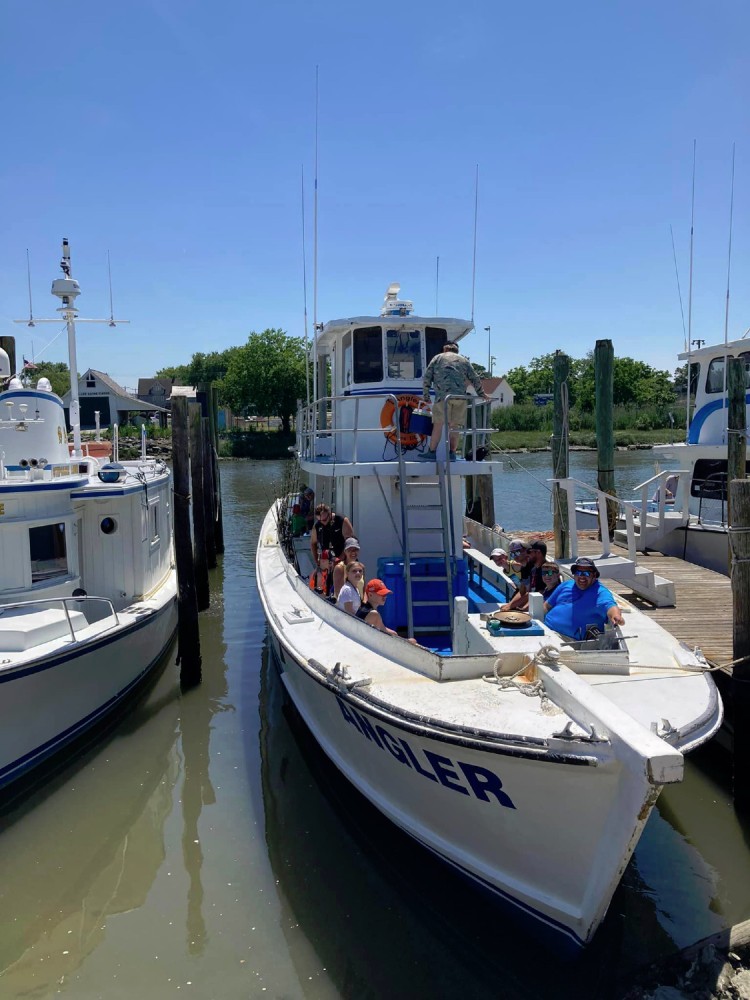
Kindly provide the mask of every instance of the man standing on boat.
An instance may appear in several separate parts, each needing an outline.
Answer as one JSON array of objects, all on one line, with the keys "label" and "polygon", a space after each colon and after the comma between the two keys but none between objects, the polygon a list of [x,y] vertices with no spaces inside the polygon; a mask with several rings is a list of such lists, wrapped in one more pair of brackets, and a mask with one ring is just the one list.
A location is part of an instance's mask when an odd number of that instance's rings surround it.
[{"label": "man standing on boat", "polygon": [[436,396],[432,411],[433,428],[428,451],[418,457],[424,461],[436,461],[436,448],[440,441],[444,422],[447,416],[450,432],[449,457],[451,461],[455,461],[460,427],[466,423],[467,403],[466,399],[453,399],[448,401],[448,414],[445,414],[445,400],[448,395],[464,395],[468,385],[472,384],[481,399],[488,400],[483,390],[479,376],[469,360],[458,354],[458,345],[453,342],[447,342],[442,349],[442,353],[435,356],[426,369],[423,380],[423,399],[430,402],[430,387],[434,384]]},{"label": "man standing on boat", "polygon": [[315,513],[317,518],[311,532],[311,550],[313,558],[317,566],[319,550],[327,549],[332,550],[336,557],[340,558],[344,550],[346,540],[354,535],[352,524],[348,518],[331,511],[331,507],[324,503],[320,503],[316,508]]}]

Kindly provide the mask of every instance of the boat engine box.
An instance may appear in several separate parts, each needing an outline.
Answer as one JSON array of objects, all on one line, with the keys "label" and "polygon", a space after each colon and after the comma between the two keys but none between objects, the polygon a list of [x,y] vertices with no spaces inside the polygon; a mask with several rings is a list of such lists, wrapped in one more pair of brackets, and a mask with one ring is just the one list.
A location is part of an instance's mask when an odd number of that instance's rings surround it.
[{"label": "boat engine box", "polygon": [[[450,626],[450,610],[446,602],[448,594],[445,560],[437,557],[411,559],[410,566],[412,581],[412,597],[414,602],[427,601],[431,604],[413,606],[413,621],[415,626]],[[393,593],[381,609],[382,620],[390,628],[395,629],[407,626],[406,584],[404,558],[380,558],[377,565],[378,576]],[[461,558],[452,560],[452,596],[467,596],[468,590],[467,562]]]}]

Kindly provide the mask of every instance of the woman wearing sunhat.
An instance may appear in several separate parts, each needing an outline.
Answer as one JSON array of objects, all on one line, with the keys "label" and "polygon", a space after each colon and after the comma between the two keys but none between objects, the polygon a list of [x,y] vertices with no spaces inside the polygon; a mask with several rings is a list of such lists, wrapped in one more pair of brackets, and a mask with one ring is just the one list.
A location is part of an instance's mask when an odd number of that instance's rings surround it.
[{"label": "woman wearing sunhat", "polygon": [[588,628],[594,627],[601,632],[608,622],[614,625],[624,625],[624,618],[613,594],[599,582],[599,573],[593,560],[581,556],[571,567],[573,578],[557,587],[545,601],[545,624],[567,638],[577,640],[584,639]]}]

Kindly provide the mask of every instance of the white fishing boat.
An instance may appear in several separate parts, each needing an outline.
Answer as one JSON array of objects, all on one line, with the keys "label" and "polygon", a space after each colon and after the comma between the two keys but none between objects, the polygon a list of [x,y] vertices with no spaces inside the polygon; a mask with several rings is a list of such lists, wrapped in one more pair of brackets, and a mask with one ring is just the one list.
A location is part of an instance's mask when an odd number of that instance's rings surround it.
[{"label": "white fishing boat", "polygon": [[[176,583],[172,539],[170,474],[163,462],[145,458],[124,462],[107,463],[85,454],[80,427],[76,377],[71,378],[70,420],[75,443],[69,448],[63,404],[44,377],[32,387],[13,374],[6,351],[0,353],[0,457],[0,780],[0,789],[14,782],[104,718],[148,676],[172,639],[176,626]],[[51,292],[61,300],[59,323],[67,324],[71,373],[76,373],[75,327],[79,284],[71,276],[68,243],[63,241],[62,278],[54,280]]]},{"label": "white fishing boat", "polygon": [[417,460],[426,440],[408,417],[422,393],[422,371],[447,340],[459,340],[473,329],[470,321],[414,315],[392,285],[380,315],[330,321],[316,338],[318,393],[297,415],[297,452],[302,475],[321,500],[352,520],[369,578],[378,577],[392,593],[382,612],[387,626],[419,641],[417,646],[378,630],[339,609],[309,588],[310,538],[293,538],[288,524],[295,498],[280,497],[264,519],[257,552],[257,583],[285,687],[321,747],[352,784],[403,830],[467,877],[549,932],[557,943],[579,949],[593,938],[663,785],[681,780],[685,753],[709,739],[721,723],[722,705],[700,652],[688,649],[637,610],[627,607],[625,625],[583,642],[568,644],[545,624],[543,608],[534,600],[531,618],[517,629],[489,619],[503,600],[507,579],[482,553],[462,548],[464,477],[491,473],[493,462],[477,460],[486,432],[485,404],[470,395],[462,461],[446,461],[445,440],[434,462]]},{"label": "white fishing boat", "polygon": [[[678,359],[688,365],[690,384],[694,387],[695,399],[683,442],[653,447],[654,457],[661,471],[632,491],[632,499],[619,497],[618,541],[629,541],[626,519],[629,511],[634,527],[629,540],[636,550],[657,549],[667,555],[676,556],[726,575],[729,570],[727,453],[728,447],[728,416],[727,363],[730,358],[742,358],[745,366],[746,414],[750,418],[750,345],[745,338],[679,354]],[[588,499],[595,491],[581,483],[570,485],[574,492],[577,528],[600,527],[600,505],[598,499]],[[748,448],[746,469],[750,473],[750,452]]]}]

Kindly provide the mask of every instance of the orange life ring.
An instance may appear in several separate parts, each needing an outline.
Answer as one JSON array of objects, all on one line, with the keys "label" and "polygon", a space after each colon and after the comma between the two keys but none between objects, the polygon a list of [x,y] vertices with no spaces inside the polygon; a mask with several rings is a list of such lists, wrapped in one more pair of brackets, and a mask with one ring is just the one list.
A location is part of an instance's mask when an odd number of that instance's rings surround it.
[{"label": "orange life ring", "polygon": [[385,436],[393,445],[398,445],[399,437],[397,428],[394,422],[394,415],[398,418],[400,429],[400,440],[402,448],[408,449],[416,447],[423,439],[423,435],[408,432],[411,413],[420,403],[420,397],[413,394],[397,396],[397,409],[391,399],[387,399],[381,411],[380,418],[381,427],[383,427]]}]

